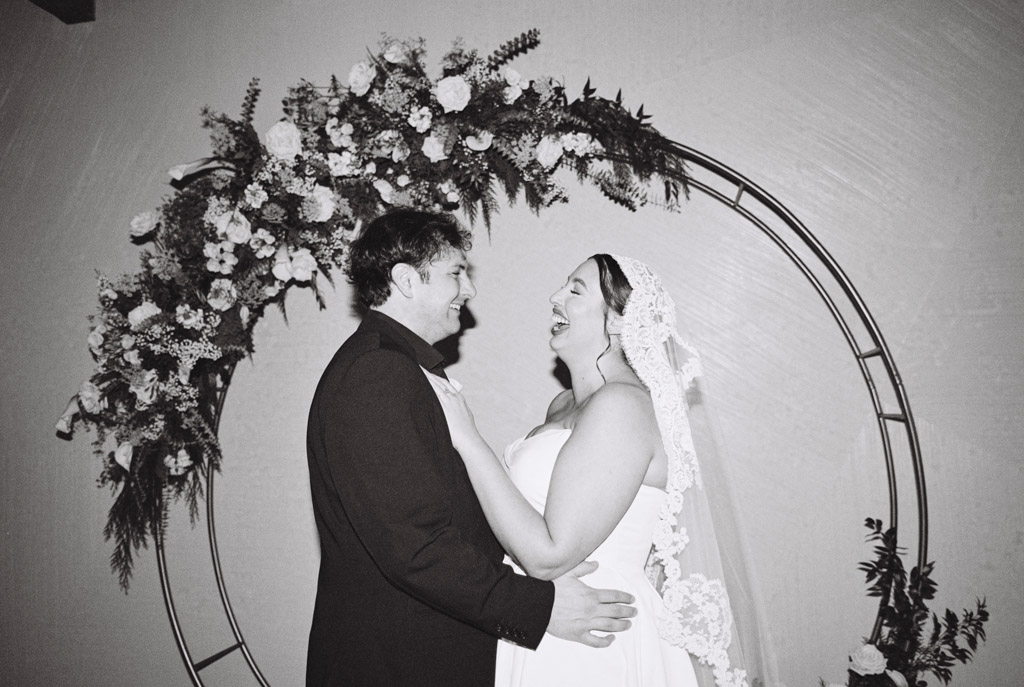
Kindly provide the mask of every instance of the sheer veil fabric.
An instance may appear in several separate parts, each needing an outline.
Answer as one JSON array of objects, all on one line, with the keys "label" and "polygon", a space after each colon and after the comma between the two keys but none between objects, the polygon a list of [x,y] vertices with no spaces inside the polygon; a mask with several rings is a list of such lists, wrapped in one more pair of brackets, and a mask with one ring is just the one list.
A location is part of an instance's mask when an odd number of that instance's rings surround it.
[{"label": "sheer veil fabric", "polygon": [[745,561],[743,540],[735,506],[729,491],[727,471],[717,452],[713,429],[699,382],[702,373],[696,349],[682,339],[677,329],[675,304],[657,276],[644,264],[631,258],[613,255],[633,289],[624,308],[621,341],[628,362],[650,392],[668,463],[667,497],[656,528],[646,572],[664,599],[664,608],[658,620],[659,633],[667,641],[691,654],[701,687],[775,687],[778,683],[777,667],[763,626],[758,597]]}]

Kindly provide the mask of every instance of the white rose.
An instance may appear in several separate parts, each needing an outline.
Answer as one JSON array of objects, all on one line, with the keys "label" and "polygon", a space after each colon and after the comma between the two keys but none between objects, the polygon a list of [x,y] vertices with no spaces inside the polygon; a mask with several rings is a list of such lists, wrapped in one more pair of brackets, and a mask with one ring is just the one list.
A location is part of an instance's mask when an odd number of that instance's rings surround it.
[{"label": "white rose", "polygon": [[872,644],[864,644],[855,651],[850,657],[850,670],[860,675],[868,675],[879,674],[885,671],[887,666],[887,662],[883,654]]},{"label": "white rose", "polygon": [[510,85],[503,89],[504,103],[511,105],[522,95],[523,91],[521,87],[517,85]]},{"label": "white rose", "polygon": [[435,87],[435,96],[445,112],[460,111],[464,109],[470,100],[471,88],[462,76],[450,76],[440,80]]},{"label": "white rose", "polygon": [[236,209],[232,211],[224,213],[217,218],[215,225],[220,236],[224,236],[230,241],[236,244],[248,243],[252,235],[251,224],[244,214]]},{"label": "white rose", "polygon": [[367,175],[374,175],[376,172],[376,163],[371,161],[365,165],[363,172]]},{"label": "white rose", "polygon": [[139,352],[133,349],[125,352],[123,355],[124,360],[134,367],[137,367],[141,365],[141,358]]},{"label": "white rose", "polygon": [[313,273],[317,271],[318,266],[316,260],[308,249],[303,248],[296,251],[292,254],[291,261],[291,269],[293,277],[296,281],[301,282],[309,281],[312,277]]},{"label": "white rose", "polygon": [[407,120],[408,124],[414,127],[418,133],[424,133],[430,128],[432,121],[432,113],[428,107],[421,107],[412,111]]},{"label": "white rose", "polygon": [[465,138],[465,143],[471,150],[478,151],[483,151],[489,148],[493,139],[493,134],[486,130],[482,130],[475,136],[469,136]]},{"label": "white rose", "polygon": [[521,74],[514,69],[506,66],[502,71],[505,82],[510,86],[519,86],[521,79]]},{"label": "white rose", "polygon": [[101,347],[105,339],[103,335],[107,330],[103,324],[99,324],[91,331],[87,338],[87,341],[90,348],[94,355],[98,355],[101,351]]},{"label": "white rose", "polygon": [[295,124],[286,120],[282,120],[273,125],[265,135],[265,144],[268,151],[272,156],[291,162],[301,151],[301,138],[299,130]]},{"label": "white rose", "polygon": [[433,135],[429,135],[424,141],[421,149],[425,156],[432,162],[437,162],[441,160],[447,159],[447,155],[445,154],[444,145],[442,141]]},{"label": "white rose", "polygon": [[162,312],[160,308],[150,301],[145,301],[129,312],[127,317],[133,330],[138,330],[143,323],[148,319]]},{"label": "white rose", "polygon": [[364,62],[359,62],[351,68],[348,79],[350,90],[357,96],[365,95],[368,91],[376,75],[376,68]]},{"label": "white rose", "polygon": [[384,53],[383,56],[386,61],[393,64],[397,64],[405,61],[406,55],[404,47],[401,43],[395,42],[390,45]]},{"label": "white rose", "polygon": [[114,453],[115,461],[126,471],[130,471],[130,466],[132,461],[134,448],[132,444],[128,442],[122,442],[117,448]]},{"label": "white rose", "polygon": [[411,183],[411,178],[407,175],[403,174],[396,177],[396,182],[399,187],[404,187]]},{"label": "white rose", "polygon": [[136,342],[136,336],[126,334],[122,336],[120,343],[123,349],[130,349],[134,347]]},{"label": "white rose", "polygon": [[82,384],[78,393],[78,401],[83,411],[90,414],[98,413],[102,406],[102,392],[96,385],[89,381],[82,382]]},{"label": "white rose", "polygon": [[546,136],[536,145],[536,160],[543,166],[549,168],[553,167],[561,157],[563,152],[563,148],[559,138],[552,136]]},{"label": "white rose", "polygon": [[305,202],[315,211],[308,213],[309,219],[314,222],[324,222],[330,219],[336,208],[333,191],[330,189],[321,185],[315,185]]},{"label": "white rose", "polygon": [[207,299],[212,308],[219,311],[225,311],[234,305],[237,298],[237,291],[233,283],[228,279],[215,279],[212,283]]},{"label": "white rose", "polygon": [[391,204],[394,192],[394,188],[388,181],[381,179],[377,179],[373,184],[374,187],[378,192],[385,203]]},{"label": "white rose", "polygon": [[134,216],[130,223],[130,236],[134,238],[140,238],[150,233],[158,225],[158,217],[156,213],[152,211],[144,211]]}]

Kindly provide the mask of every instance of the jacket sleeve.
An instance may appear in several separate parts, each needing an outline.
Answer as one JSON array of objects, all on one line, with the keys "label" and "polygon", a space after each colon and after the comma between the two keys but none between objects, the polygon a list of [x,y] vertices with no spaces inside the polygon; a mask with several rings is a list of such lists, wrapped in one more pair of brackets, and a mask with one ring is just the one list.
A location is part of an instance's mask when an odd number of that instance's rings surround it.
[{"label": "jacket sleeve", "polygon": [[536,649],[549,621],[555,590],[551,583],[515,574],[510,567],[492,562],[482,551],[464,539],[458,527],[452,525],[452,471],[462,467],[452,461],[447,423],[431,388],[419,367],[407,356],[382,348],[364,353],[348,369],[321,405],[321,423],[331,479],[358,537],[384,576],[394,585],[427,605],[490,634]]}]

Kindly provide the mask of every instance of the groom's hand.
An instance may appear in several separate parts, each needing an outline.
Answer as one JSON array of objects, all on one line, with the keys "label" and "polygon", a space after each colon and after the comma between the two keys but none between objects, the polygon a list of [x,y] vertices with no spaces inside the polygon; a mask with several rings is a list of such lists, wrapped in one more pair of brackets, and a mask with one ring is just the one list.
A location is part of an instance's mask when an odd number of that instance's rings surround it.
[{"label": "groom's hand", "polygon": [[585,561],[553,581],[555,588],[555,597],[547,632],[559,638],[599,648],[609,646],[614,639],[614,635],[596,635],[592,632],[618,632],[628,629],[632,623],[627,619],[636,615],[636,609],[629,605],[635,601],[631,595],[617,590],[600,590],[589,587],[578,579],[597,570],[598,563]]}]

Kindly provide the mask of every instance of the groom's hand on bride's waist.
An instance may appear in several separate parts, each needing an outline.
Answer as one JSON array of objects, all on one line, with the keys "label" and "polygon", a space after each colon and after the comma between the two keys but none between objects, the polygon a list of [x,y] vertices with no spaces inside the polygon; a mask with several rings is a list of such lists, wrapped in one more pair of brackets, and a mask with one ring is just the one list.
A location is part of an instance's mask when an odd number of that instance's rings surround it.
[{"label": "groom's hand on bride's waist", "polygon": [[630,618],[636,615],[636,609],[631,605],[634,601],[632,595],[616,590],[600,590],[589,587],[579,579],[597,569],[597,563],[584,561],[575,568],[553,581],[555,586],[555,597],[547,632],[562,639],[578,642],[593,647],[608,647],[614,639],[614,634],[598,635],[593,632],[611,633],[624,631],[630,627]]}]

